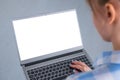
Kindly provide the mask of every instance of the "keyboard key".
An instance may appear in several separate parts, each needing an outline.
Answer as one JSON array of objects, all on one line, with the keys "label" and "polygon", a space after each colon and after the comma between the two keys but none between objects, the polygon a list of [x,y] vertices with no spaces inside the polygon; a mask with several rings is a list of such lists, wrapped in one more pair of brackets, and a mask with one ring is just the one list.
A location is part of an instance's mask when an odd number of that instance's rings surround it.
[{"label": "keyboard key", "polygon": [[74,60],[85,62],[90,68],[91,66],[91,69],[93,69],[92,65],[89,61],[85,55],[77,57],[76,58],[70,59],[56,63],[41,67],[40,67],[33,69],[27,71],[28,75],[30,79],[31,80],[63,80],[61,79],[65,78],[70,75],[74,73],[72,68],[69,67],[69,64]]}]

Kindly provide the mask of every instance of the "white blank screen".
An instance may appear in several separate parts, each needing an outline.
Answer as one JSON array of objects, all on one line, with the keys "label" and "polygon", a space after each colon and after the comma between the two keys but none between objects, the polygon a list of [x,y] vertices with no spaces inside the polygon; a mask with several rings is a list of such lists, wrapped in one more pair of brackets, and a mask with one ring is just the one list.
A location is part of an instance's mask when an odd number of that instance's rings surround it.
[{"label": "white blank screen", "polygon": [[68,11],[54,14],[43,16],[31,18],[24,19],[18,20],[13,21],[13,24],[15,32],[18,48],[20,55],[21,60],[24,60],[36,57],[43,55],[48,54],[59,51],[75,47],[80,46],[82,46],[81,35],[80,36],[80,31],[77,18],[76,11],[74,10],[70,10],[72,11]]}]

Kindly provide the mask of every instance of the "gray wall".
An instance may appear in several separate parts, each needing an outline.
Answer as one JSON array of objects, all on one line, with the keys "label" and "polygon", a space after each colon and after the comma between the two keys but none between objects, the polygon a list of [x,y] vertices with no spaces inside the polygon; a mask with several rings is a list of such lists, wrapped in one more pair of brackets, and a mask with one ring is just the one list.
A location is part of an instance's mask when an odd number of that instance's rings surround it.
[{"label": "gray wall", "polygon": [[58,12],[59,11],[63,11],[76,8],[77,9],[78,17],[78,18],[80,25],[82,36],[84,46],[87,51],[92,58],[94,60],[97,54],[101,53],[104,50],[110,50],[112,49],[111,44],[103,42],[98,34],[95,30],[92,23],[91,15],[88,8],[85,3],[85,0],[0,0],[0,80],[25,80],[25,78],[23,74],[22,69],[20,66],[20,62],[19,60],[17,47],[14,34],[12,21],[16,19],[19,19],[31,17],[38,16],[50,13]]}]

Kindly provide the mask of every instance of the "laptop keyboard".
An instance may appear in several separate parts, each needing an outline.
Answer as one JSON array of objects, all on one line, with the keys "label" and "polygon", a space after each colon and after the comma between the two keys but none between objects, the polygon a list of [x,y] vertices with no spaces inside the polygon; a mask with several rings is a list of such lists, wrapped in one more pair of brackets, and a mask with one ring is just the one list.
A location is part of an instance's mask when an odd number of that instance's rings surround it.
[{"label": "laptop keyboard", "polygon": [[93,69],[92,65],[89,61],[85,55],[84,55],[74,58],[66,60],[56,63],[41,67],[40,67],[33,69],[27,71],[29,79],[32,80],[62,80],[66,78],[68,76],[74,73],[72,68],[69,67],[70,63],[74,60],[81,61],[85,63],[90,67],[92,68],[90,69]]}]

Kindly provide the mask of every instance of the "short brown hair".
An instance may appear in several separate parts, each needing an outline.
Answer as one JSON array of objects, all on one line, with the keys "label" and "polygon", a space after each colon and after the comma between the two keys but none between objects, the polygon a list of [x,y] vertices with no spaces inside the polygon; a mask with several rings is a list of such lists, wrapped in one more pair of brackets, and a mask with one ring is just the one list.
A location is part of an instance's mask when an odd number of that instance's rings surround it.
[{"label": "short brown hair", "polygon": [[97,0],[99,5],[104,5],[110,0]]},{"label": "short brown hair", "polygon": [[[109,0],[97,0],[97,2],[100,6],[104,6],[108,1],[109,3]],[[95,3],[93,1],[95,0],[87,0],[88,4],[92,7],[92,3]]]}]

